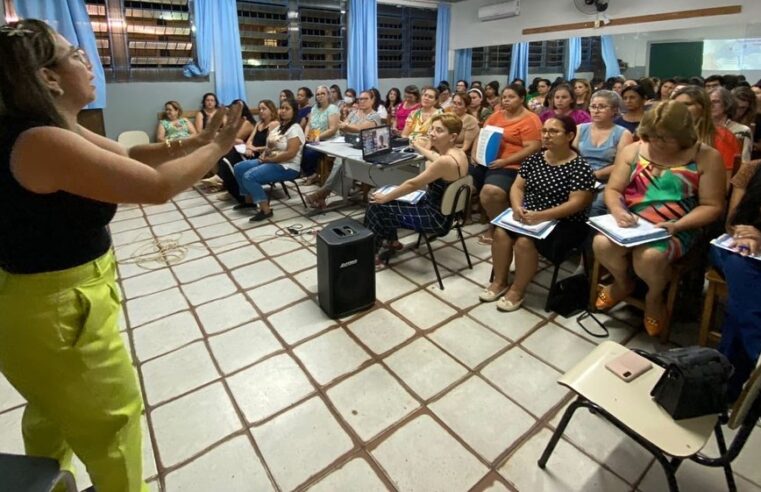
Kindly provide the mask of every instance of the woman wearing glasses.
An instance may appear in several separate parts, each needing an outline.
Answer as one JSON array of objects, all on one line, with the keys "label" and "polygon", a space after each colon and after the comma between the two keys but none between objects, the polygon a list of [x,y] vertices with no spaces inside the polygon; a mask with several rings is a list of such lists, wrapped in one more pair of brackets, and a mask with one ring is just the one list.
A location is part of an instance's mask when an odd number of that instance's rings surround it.
[{"label": "woman wearing glasses", "polygon": [[[494,234],[492,249],[494,276],[492,283],[480,294],[479,299],[483,302],[497,301],[497,309],[501,311],[514,311],[519,309],[524,299],[525,291],[537,271],[539,254],[551,260],[557,259],[564,252],[581,244],[587,236],[586,211],[593,198],[594,176],[590,167],[571,145],[576,135],[576,124],[570,116],[560,116],[546,120],[542,128],[542,145],[546,150],[535,153],[524,160],[510,192],[510,205],[517,220],[529,225],[551,220],[559,220],[557,225],[547,238],[540,240],[514,233],[498,227]],[[508,271],[513,253],[515,254],[515,277],[512,284],[508,284]]]},{"label": "woman wearing glasses", "polygon": [[596,306],[600,311],[610,309],[632,292],[635,284],[629,273],[632,266],[635,274],[647,284],[644,325],[647,332],[654,337],[661,332],[666,315],[663,293],[671,275],[671,263],[685,255],[695,242],[698,230],[720,218],[724,206],[725,180],[721,158],[716,150],[700,142],[688,106],[676,101],[664,101],[646,113],[638,129],[641,141],[628,146],[618,153],[605,193],[605,203],[620,227],[634,226],[638,220],[645,220],[665,229],[671,234],[671,238],[631,248],[619,246],[600,233],[594,238],[593,245],[596,258],[613,275],[614,283],[598,291]]},{"label": "woman wearing glasses", "polygon": [[115,279],[116,267],[108,225],[120,203],[163,203],[196,183],[231,148],[240,124],[241,105],[230,111],[218,111],[200,134],[181,140],[135,146],[129,150],[76,124],[79,111],[95,99],[92,66],[83,54],[41,20],[26,19],[0,27],[0,176],[0,371],[27,402],[21,424],[27,454],[53,458],[70,471],[73,453],[83,461],[97,491],[148,492],[143,480],[141,424],[142,400],[135,372],[118,330],[121,303]]},{"label": "woman wearing glasses", "polygon": [[[632,134],[623,127],[614,123],[614,119],[619,112],[621,99],[616,92],[608,90],[600,90],[595,93],[590,102],[589,110],[592,122],[579,125],[574,144],[594,172],[596,180],[601,183],[606,183],[613,168],[616,154],[633,141]],[[594,216],[606,214],[607,210],[602,193],[598,193],[592,205],[589,215]]]}]

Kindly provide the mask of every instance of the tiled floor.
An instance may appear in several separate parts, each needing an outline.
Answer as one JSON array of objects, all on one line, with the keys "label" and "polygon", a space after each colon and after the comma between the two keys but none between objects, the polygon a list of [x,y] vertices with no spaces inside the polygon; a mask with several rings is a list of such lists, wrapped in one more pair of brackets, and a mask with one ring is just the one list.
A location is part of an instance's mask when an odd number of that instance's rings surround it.
[{"label": "tiled floor", "polygon": [[[192,190],[161,206],[120,208],[112,227],[125,303],[123,335],[137,368],[146,401],[145,475],[153,491],[249,491],[309,489],[317,491],[447,491],[666,490],[663,474],[650,456],[614,428],[583,411],[577,414],[544,471],[535,464],[570,397],[555,380],[600,341],[581,331],[575,321],[542,311],[550,273],[545,268],[532,284],[523,309],[509,314],[496,312],[494,304],[479,304],[477,297],[490,273],[489,250],[475,240],[483,225],[467,226],[467,244],[475,263],[470,271],[454,234],[435,244],[446,290],[439,290],[430,262],[418,252],[406,252],[377,274],[377,301],[374,309],[336,321],[326,317],[316,303],[315,236],[282,237],[288,225],[308,232],[346,214],[362,220],[359,208],[305,218],[298,196],[276,202],[274,221],[255,225],[225,201]],[[19,427],[24,400],[0,376],[0,452],[24,452]],[[756,432],[735,465],[739,490],[761,492],[761,432]],[[684,491],[724,490],[722,471],[687,463],[678,474]],[[614,340],[633,346],[654,348],[654,341],[627,324],[636,321],[628,311],[618,311],[614,318],[606,317]],[[152,237],[163,239],[171,266],[135,260],[149,255]],[[686,344],[692,335],[684,330],[673,338]],[[80,464],[79,483],[83,488],[90,483]]]}]

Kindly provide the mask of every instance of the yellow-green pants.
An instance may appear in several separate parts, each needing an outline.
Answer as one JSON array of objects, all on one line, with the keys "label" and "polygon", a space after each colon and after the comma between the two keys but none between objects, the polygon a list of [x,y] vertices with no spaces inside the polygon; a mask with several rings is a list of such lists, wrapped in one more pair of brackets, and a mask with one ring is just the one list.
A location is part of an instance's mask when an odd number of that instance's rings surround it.
[{"label": "yellow-green pants", "polygon": [[74,268],[50,273],[19,275],[0,271],[0,371],[28,402],[22,422],[26,454],[56,458],[63,468],[71,470],[72,451],[83,461],[98,492],[140,492],[148,490],[142,478],[141,425],[142,400],[136,377],[118,330],[117,322],[121,305],[115,282],[115,262],[111,251],[96,260]]}]

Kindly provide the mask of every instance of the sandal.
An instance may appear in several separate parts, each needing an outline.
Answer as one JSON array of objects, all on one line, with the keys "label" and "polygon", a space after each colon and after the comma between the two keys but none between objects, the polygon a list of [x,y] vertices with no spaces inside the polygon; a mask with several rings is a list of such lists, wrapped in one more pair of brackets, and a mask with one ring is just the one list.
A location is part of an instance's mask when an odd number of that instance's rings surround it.
[{"label": "sandal", "polygon": [[324,198],[319,197],[314,194],[310,194],[305,197],[309,207],[317,209],[326,209],[327,205]]},{"label": "sandal", "polygon": [[481,234],[478,238],[478,243],[484,245],[492,245],[493,241],[493,237],[486,236],[485,234]]},{"label": "sandal", "polygon": [[644,316],[644,326],[647,333],[651,336],[659,336],[663,329],[663,324],[656,319],[649,316]]},{"label": "sandal", "polygon": [[273,216],[273,212],[271,209],[270,211],[266,213],[264,212],[260,209],[254,216],[249,219],[249,222],[257,222],[262,221],[269,218]]},{"label": "sandal", "polygon": [[634,289],[629,289],[625,295],[617,299],[611,295],[612,285],[608,286],[600,287],[598,290],[597,298],[595,302],[595,308],[599,311],[605,311],[610,309],[628,297]]}]

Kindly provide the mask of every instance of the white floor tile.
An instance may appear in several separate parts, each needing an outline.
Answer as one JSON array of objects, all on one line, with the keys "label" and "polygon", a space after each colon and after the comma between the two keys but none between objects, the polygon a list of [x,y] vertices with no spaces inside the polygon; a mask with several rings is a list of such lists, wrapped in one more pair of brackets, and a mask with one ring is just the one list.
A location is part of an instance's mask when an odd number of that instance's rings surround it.
[{"label": "white floor tile", "polygon": [[175,210],[162,213],[159,213],[151,215],[146,209],[148,223],[154,226],[171,222],[184,219],[183,215],[175,209]]},{"label": "white floor tile", "polygon": [[226,235],[237,232],[237,229],[231,224],[227,222],[221,223],[207,226],[196,229],[197,233],[204,239],[210,239]]},{"label": "white floor tile", "polygon": [[482,303],[478,306],[470,311],[468,315],[509,340],[516,341],[525,335],[537,325],[545,320],[523,308],[510,312],[502,312],[496,309],[496,303]]},{"label": "white floor tile", "polygon": [[469,318],[460,317],[435,330],[429,337],[441,347],[469,368],[473,369],[508,345],[508,341],[485,328]]},{"label": "white floor tile", "polygon": [[143,365],[142,370],[146,399],[149,404],[155,405],[207,383],[219,377],[215,367],[204,343],[199,341],[181,349],[153,360]]},{"label": "white floor tile", "polygon": [[[723,468],[710,468],[688,460],[681,465],[676,475],[677,483],[681,492],[692,492],[721,491],[728,490]],[[651,467],[639,485],[638,490],[642,492],[657,492],[668,490],[666,476],[661,466],[656,461]],[[737,475],[735,469],[735,479],[738,492],[761,492],[761,486]]]},{"label": "white floor tile", "polygon": [[238,373],[228,378],[228,382],[234,398],[243,412],[248,423],[254,423],[269,417],[310,394],[315,390],[303,372],[291,357],[285,353],[268,359]]},{"label": "white floor tile", "polygon": [[189,308],[187,301],[181,292],[179,288],[173,288],[158,293],[126,301],[126,309],[131,327],[136,327],[163,317]]},{"label": "white floor tile", "polygon": [[388,268],[376,273],[376,298],[384,303],[406,294],[418,288],[414,283],[406,279],[391,269]]},{"label": "white floor tile", "polygon": [[276,257],[274,260],[282,269],[290,273],[294,273],[308,268],[315,267],[317,263],[317,256],[306,249],[301,249]]},{"label": "white floor tile", "polygon": [[[429,259],[425,257],[416,256],[409,260],[401,262],[397,262],[392,260],[391,265],[395,271],[416,283],[423,285],[437,280],[433,264]],[[444,282],[448,276],[452,275],[452,272],[439,264],[439,272]]]},{"label": "white floor tile", "polygon": [[255,245],[248,245],[240,248],[230,250],[218,255],[218,259],[229,269],[233,269],[243,265],[255,262],[264,257],[262,253]]},{"label": "white floor tile", "polygon": [[246,294],[262,312],[267,313],[277,310],[288,304],[295,302],[306,297],[307,293],[303,291],[297,283],[288,278],[284,278],[247,291]]},{"label": "white floor tile", "polygon": [[17,409],[0,414],[0,452],[12,454],[25,454],[21,425],[22,417],[25,409],[22,407]]},{"label": "white floor tile", "polygon": [[197,229],[208,226],[227,222],[227,218],[223,215],[215,212],[204,215],[200,215],[193,217],[188,218],[188,222],[189,222]]},{"label": "white floor tile", "polygon": [[138,359],[143,361],[171,351],[200,338],[202,335],[195,318],[189,311],[184,311],[142,326],[132,332],[133,341]]},{"label": "white floor tile", "polygon": [[388,490],[382,481],[368,463],[363,458],[355,458],[317,483],[317,484],[307,490],[311,492],[331,492],[355,490],[365,492],[385,492]]},{"label": "white floor tile", "polygon": [[328,396],[342,416],[358,434],[363,441],[368,442],[381,432],[411,413],[419,406],[417,401],[380,365],[374,364],[327,391]]},{"label": "white floor tile", "polygon": [[387,472],[397,488],[401,491],[456,490],[470,490],[489,470],[433,420],[430,416],[424,415],[408,423],[387,439],[371,453]]},{"label": "white floor tile", "polygon": [[142,210],[144,211],[146,215],[150,216],[177,211],[177,207],[172,201],[161,204],[142,206]]},{"label": "white floor tile", "polygon": [[348,336],[342,328],[338,328],[298,346],[294,351],[295,355],[300,359],[306,368],[319,384],[325,385],[342,375],[355,369],[369,358],[368,354]]},{"label": "white floor tile", "polygon": [[196,310],[204,331],[209,334],[216,333],[242,324],[253,320],[258,317],[254,308],[245,296],[239,293],[201,306]]},{"label": "white floor tile", "polygon": [[4,411],[17,406],[24,404],[25,400],[7,380],[0,372],[0,412]]},{"label": "white floor tile", "polygon": [[460,309],[466,309],[479,304],[478,294],[481,290],[480,287],[465,278],[458,275],[454,275],[444,279],[444,290],[440,290],[439,283],[435,282],[427,286],[427,291],[439,298],[455,306]]},{"label": "white floor tile", "polygon": [[351,450],[353,446],[352,442],[320,399],[315,397],[259,427],[254,427],[251,431],[262,452],[264,459],[278,484],[282,490],[292,490],[320,471],[342,455]]},{"label": "white floor tile", "polygon": [[284,276],[285,274],[275,263],[269,260],[263,260],[233,270],[231,274],[235,280],[242,288],[247,289],[269,283],[273,280]]},{"label": "white floor tile", "polygon": [[500,473],[519,490],[533,491],[534,490],[608,492],[629,490],[627,484],[563,440],[560,440],[548,462],[545,470],[540,469],[536,463],[552,434],[547,430],[542,430],[519,448],[500,469]]},{"label": "white floor tile", "polygon": [[415,334],[414,329],[385,308],[375,310],[353,322],[348,325],[349,330],[357,337],[372,351],[377,354],[384,353],[400,344]]},{"label": "white floor tile", "polygon": [[204,388],[152,410],[152,419],[161,462],[164,467],[172,466],[189,458],[227,436],[241,429],[242,425],[222,385],[218,383]]},{"label": "white floor tile", "polygon": [[251,364],[272,353],[282,349],[281,345],[266,325],[261,321],[257,321],[209,338],[209,344],[215,359],[224,373],[229,373]]},{"label": "white floor tile", "polygon": [[[215,254],[220,255],[228,251],[246,246],[250,244],[250,240],[245,235],[240,232],[235,232],[235,233],[211,239],[205,242],[207,245]],[[220,260],[227,266],[227,265],[220,256]]]},{"label": "white floor tile", "polygon": [[166,492],[187,492],[216,490],[230,492],[268,491],[274,489],[261,462],[255,453],[252,444],[246,436],[240,436],[220,445],[194,461],[167,475],[166,480]]},{"label": "white floor tile", "polygon": [[306,300],[287,309],[270,316],[269,320],[274,328],[290,346],[335,324],[335,321],[329,318],[313,300]]},{"label": "white floor tile", "polygon": [[277,238],[269,240],[257,244],[267,255],[273,256],[288,252],[303,247],[300,243],[295,240],[288,238]]},{"label": "white floor tile", "polygon": [[581,360],[593,349],[594,345],[584,339],[569,332],[553,323],[548,323],[530,335],[527,339],[522,342],[522,346],[535,354],[540,358],[563,371],[567,371]]},{"label": "white floor tile", "polygon": [[402,315],[414,325],[424,329],[428,329],[456,314],[455,310],[443,302],[427,292],[423,291],[419,291],[409,295],[392,303],[391,307]]},{"label": "white floor tile", "polygon": [[294,279],[305,289],[312,294],[316,294],[318,290],[317,268],[311,268],[294,275]]},{"label": "white floor tile", "polygon": [[526,408],[537,417],[544,415],[550,408],[559,403],[567,391],[557,383],[560,373],[519,348],[513,348],[489,364],[481,371],[482,375],[493,383],[512,399]]},{"label": "white floor tile", "polygon": [[183,219],[157,225],[153,226],[153,230],[156,235],[160,237],[171,235],[176,235],[179,233],[183,233],[183,236],[190,231],[191,227],[190,223]]},{"label": "white floor tile", "polygon": [[190,283],[181,285],[181,289],[191,305],[196,306],[214,300],[226,297],[236,292],[238,288],[232,281],[226,273],[215,275]]},{"label": "white floor tile", "polygon": [[443,397],[429,406],[443,421],[450,428],[487,461],[491,463],[531,427],[535,422],[534,418],[518,406],[478,377],[472,377],[450,391]]},{"label": "white floor tile", "polygon": [[423,399],[429,399],[467,374],[467,369],[425,338],[420,338],[393,353],[385,359],[385,362],[394,373],[398,376]]},{"label": "white floor tile", "polygon": [[173,270],[182,283],[188,283],[210,275],[217,274],[222,272],[222,268],[216,259],[207,256],[193,261],[188,261],[172,267]]},{"label": "white floor tile", "polygon": [[126,279],[122,283],[122,287],[125,299],[129,299],[161,291],[176,286],[177,282],[169,269],[162,269]]}]

